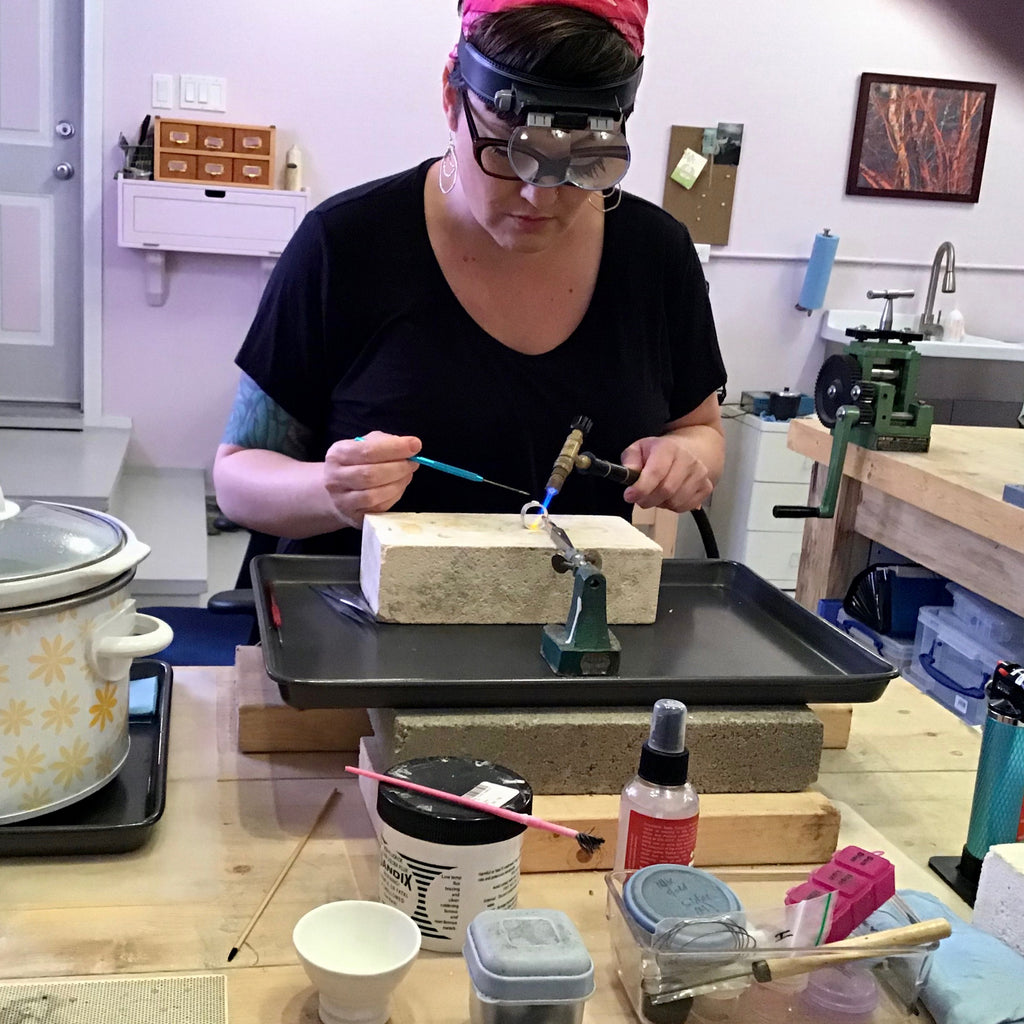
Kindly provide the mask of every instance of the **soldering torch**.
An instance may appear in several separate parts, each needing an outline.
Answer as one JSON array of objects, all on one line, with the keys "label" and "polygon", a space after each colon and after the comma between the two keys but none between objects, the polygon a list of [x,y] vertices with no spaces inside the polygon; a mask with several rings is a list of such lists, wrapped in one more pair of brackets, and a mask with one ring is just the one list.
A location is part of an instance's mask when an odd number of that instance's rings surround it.
[{"label": "soldering torch", "polygon": [[588,416],[577,416],[572,423],[570,432],[564,443],[560,452],[555,461],[545,489],[546,495],[544,503],[545,508],[555,494],[559,493],[569,474],[575,466],[575,461],[581,449],[585,435],[593,428],[593,422]]},{"label": "soldering torch", "polygon": [[570,432],[554,464],[545,489],[545,498],[541,506],[546,510],[552,498],[559,493],[569,474],[575,469],[582,473],[600,476],[621,484],[629,485],[635,482],[639,476],[639,470],[633,469],[598,458],[591,453],[581,451],[585,436],[593,427],[593,422],[589,417],[580,415],[573,421]]}]

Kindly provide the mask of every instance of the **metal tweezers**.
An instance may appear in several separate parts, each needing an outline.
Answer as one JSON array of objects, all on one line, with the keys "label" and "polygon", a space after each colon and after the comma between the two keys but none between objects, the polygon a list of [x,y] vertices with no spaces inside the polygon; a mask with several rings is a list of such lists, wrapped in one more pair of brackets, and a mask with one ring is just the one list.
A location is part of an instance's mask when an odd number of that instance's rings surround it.
[{"label": "metal tweezers", "polygon": [[361,625],[376,626],[377,622],[376,616],[366,601],[360,589],[356,586],[339,584],[329,585],[316,585],[310,584],[311,589],[322,597],[330,607],[342,615]]},{"label": "metal tweezers", "polygon": [[524,527],[528,529],[534,528],[527,518],[532,514],[536,515],[541,528],[546,532],[554,544],[565,563],[565,569],[575,569],[585,565],[591,565],[595,563],[576,548],[564,530],[552,521],[547,510],[538,501],[532,501],[523,506],[520,513],[521,521]]}]

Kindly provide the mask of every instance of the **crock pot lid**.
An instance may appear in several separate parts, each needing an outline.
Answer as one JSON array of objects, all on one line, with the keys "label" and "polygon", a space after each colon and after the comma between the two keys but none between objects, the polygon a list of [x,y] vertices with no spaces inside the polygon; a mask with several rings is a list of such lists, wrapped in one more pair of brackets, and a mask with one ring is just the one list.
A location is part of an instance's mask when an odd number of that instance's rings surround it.
[{"label": "crock pot lid", "polygon": [[72,570],[93,564],[118,551],[125,544],[125,533],[115,521],[90,511],[57,504],[35,502],[23,507],[18,514],[0,523],[0,584],[39,577]]}]

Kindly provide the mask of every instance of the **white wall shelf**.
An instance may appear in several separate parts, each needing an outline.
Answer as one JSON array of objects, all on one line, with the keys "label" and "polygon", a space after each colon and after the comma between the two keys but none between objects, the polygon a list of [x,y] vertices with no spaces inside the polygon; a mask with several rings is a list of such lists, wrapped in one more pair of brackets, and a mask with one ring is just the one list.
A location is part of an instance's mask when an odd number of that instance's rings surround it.
[{"label": "white wall shelf", "polygon": [[145,262],[145,294],[149,305],[164,305],[168,290],[166,255],[168,251],[235,255],[259,258],[264,273],[268,274],[309,208],[309,194],[306,190],[291,191],[229,187],[207,187],[203,185],[124,178],[118,178],[118,246],[143,250]]}]

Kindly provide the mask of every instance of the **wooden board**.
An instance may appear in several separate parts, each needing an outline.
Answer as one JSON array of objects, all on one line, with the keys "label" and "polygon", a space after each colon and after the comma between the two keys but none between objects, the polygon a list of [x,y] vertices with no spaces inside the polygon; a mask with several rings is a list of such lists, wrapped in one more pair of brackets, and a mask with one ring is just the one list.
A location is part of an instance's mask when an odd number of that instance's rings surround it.
[{"label": "wooden board", "polygon": [[[792,793],[701,794],[695,862],[698,866],[716,865],[817,864],[829,860],[836,848],[841,816],[829,799],[817,791]],[[543,820],[602,837],[605,841],[594,854],[585,853],[571,838],[529,827],[524,834],[520,866],[522,874],[608,869],[613,865],[618,830],[619,794],[534,795],[532,813]],[[376,812],[377,782],[363,777],[359,779],[359,793],[375,831],[382,827]],[[364,769],[377,770],[365,740],[361,746],[359,763]]]},{"label": "wooden board", "polygon": [[[816,864],[828,861],[837,847],[841,815],[828,798],[814,791],[797,793],[761,794],[708,794],[701,796],[695,866],[724,865]],[[604,837],[606,841],[594,855],[585,854],[572,840],[537,829],[528,829],[524,837],[521,870],[525,873],[604,869],[612,868],[617,834],[619,797],[615,795],[536,796],[532,813],[541,818]]]},{"label": "wooden board", "polygon": [[356,751],[360,737],[373,734],[365,709],[349,708],[332,708],[303,711],[286,705],[280,695],[277,685],[266,673],[261,648],[254,646],[236,648],[235,689],[238,725],[238,750],[244,753],[338,751]]},{"label": "wooden board", "polygon": [[[863,566],[869,538],[891,548],[1019,614],[1024,614],[1024,510],[1001,500],[1003,489],[1024,459],[1024,438],[1018,429],[935,424],[928,453],[877,452],[852,445],[847,449],[835,517],[830,520],[809,519],[806,524],[796,594],[798,602],[813,610],[819,598],[843,596],[856,566]],[[792,419],[787,437],[788,447],[817,461],[812,484],[812,502],[820,493],[833,442],[829,431],[813,418]]]},{"label": "wooden board", "polygon": [[845,749],[849,741],[853,717],[853,706],[848,704],[809,704],[809,708],[819,719],[823,725],[823,749]]},{"label": "wooden board", "polygon": [[[939,514],[946,520],[1017,551],[1024,552],[1024,510],[1002,501],[1004,484],[1015,480],[1024,461],[1024,438],[1019,429],[934,424],[928,453],[881,452],[850,445],[844,462],[844,474],[924,510]],[[829,430],[812,417],[791,420],[787,438],[788,447],[825,465],[829,462],[832,440]]]}]

